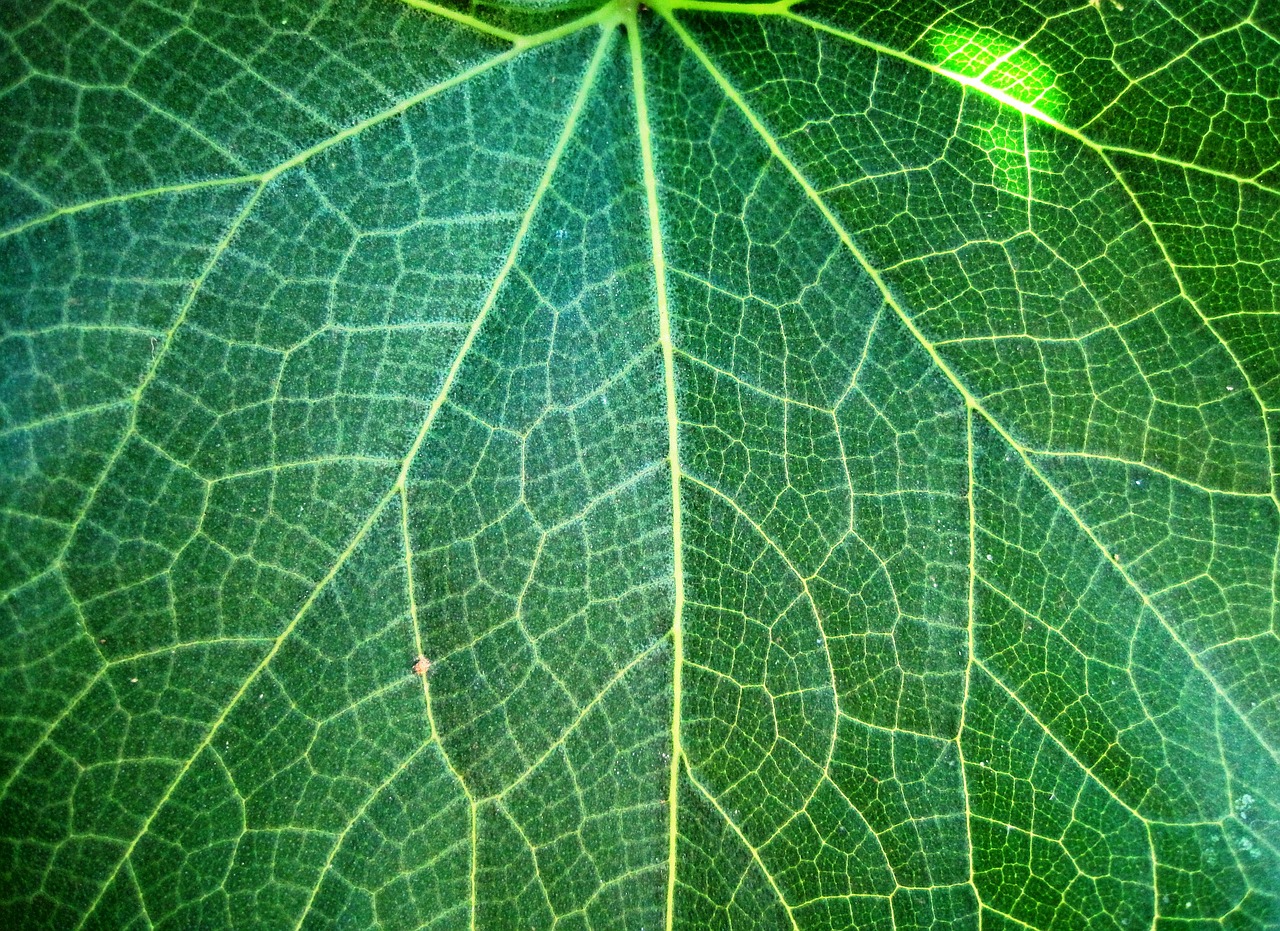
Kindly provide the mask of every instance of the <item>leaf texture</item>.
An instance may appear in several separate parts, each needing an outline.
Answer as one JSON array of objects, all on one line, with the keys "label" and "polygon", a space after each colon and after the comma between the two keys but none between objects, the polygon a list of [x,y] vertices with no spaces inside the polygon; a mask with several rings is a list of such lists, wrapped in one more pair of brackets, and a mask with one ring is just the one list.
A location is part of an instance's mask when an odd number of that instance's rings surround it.
[{"label": "leaf texture", "polygon": [[362,2],[49,0],[0,10],[0,771],[0,925],[17,928],[1280,929],[1280,17],[1266,2],[740,3],[690,0],[575,6]]}]

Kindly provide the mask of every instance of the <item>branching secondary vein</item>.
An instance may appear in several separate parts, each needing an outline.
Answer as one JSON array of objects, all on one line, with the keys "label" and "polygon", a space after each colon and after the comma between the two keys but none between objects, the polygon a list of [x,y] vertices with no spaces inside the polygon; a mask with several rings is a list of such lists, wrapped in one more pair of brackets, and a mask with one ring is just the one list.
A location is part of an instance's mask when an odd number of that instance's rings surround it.
[{"label": "branching secondary vein", "polygon": [[1205,666],[1202,660],[1124,566],[1115,561],[1097,535],[1010,433],[984,406],[940,355],[899,301],[878,270],[870,263],[826,202],[796,165],[783,150],[774,136],[736,88],[720,70],[674,15],[666,13],[667,21],[725,95],[741,113],[778,161],[793,178],[865,272],[870,277],[898,318],[968,405],[982,416],[1020,458],[1027,469],[1047,491],[1142,600],[1195,667],[1273,761],[1280,764],[1280,750],[1269,745],[1252,719]]},{"label": "branching secondary vein", "polygon": [[[271,648],[247,678],[206,732],[204,737],[163,793],[75,926],[80,929],[92,916],[116,877],[190,768],[208,746],[251,685],[269,665],[299,623],[376,525],[387,508],[405,489],[410,470],[435,419],[444,404],[454,380],[517,258],[521,246],[570,140],[602,62],[610,37],[607,32],[601,39],[567,115],[563,128],[517,232],[511,249],[453,362],[410,448],[404,457],[396,482],[381,498],[339,556],[274,642]],[[252,207],[264,184],[242,211],[223,241],[223,249]],[[209,262],[201,281],[213,267]],[[180,324],[183,317],[180,313],[173,330]],[[473,826],[473,865],[475,843]],[[149,374],[154,374],[157,359]],[[148,378],[138,390],[145,389]],[[475,920],[473,904],[472,925]]]}]

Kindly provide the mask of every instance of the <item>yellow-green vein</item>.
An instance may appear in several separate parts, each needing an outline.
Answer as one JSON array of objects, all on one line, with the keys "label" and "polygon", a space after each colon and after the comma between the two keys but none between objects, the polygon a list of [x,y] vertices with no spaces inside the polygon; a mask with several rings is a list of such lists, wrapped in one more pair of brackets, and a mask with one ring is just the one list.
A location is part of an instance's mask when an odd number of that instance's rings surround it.
[{"label": "yellow-green vein", "polygon": [[666,268],[651,127],[647,103],[644,63],[635,6],[631,5],[626,11],[637,124],[646,198],[660,341],[663,362],[668,451],[671,485],[674,597],[672,624],[672,685],[671,740],[667,795],[668,825],[666,928],[670,931],[674,926],[678,836],[678,795],[680,762],[683,757],[681,729],[684,646],[683,635],[684,585],[682,509],[678,403],[671,321],[667,290]]},{"label": "yellow-green vein", "polygon": [[982,404],[941,356],[888,286],[882,275],[869,261],[827,203],[735,87],[673,15],[666,14],[666,20],[725,95],[741,113],[776,159],[787,171],[836,234],[842,244],[876,285],[887,304],[967,404],[980,414],[1018,455],[1027,469],[1046,490],[1151,611],[1198,671],[1274,761],[1280,763],[1280,750],[1269,745],[1253,722],[1205,666],[1200,656],[1196,653],[1123,564],[1115,561],[1096,533],[1007,430]]},{"label": "yellow-green vein", "polygon": [[476,316],[466,338],[458,349],[448,373],[429,409],[411,447],[405,456],[396,481],[380,499],[333,564],[275,640],[272,647],[243,683],[208,729],[204,737],[163,793],[83,914],[76,928],[82,928],[92,915],[137,845],[195,761],[209,744],[250,686],[267,667],[296,627],[369,533],[389,504],[400,494],[414,460],[448,393],[464,359],[515,262],[524,239],[569,141],[600,66],[609,38],[608,32],[602,37],[567,115],[561,132],[515,236],[507,259],[490,289],[489,295]]}]

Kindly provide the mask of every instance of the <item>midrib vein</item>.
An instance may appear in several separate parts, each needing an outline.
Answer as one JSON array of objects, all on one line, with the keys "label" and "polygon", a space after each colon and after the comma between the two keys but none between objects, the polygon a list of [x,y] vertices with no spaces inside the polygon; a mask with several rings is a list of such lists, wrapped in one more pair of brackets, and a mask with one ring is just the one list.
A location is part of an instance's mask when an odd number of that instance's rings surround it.
[{"label": "midrib vein", "polygon": [[669,820],[666,911],[665,924],[668,931],[674,928],[677,872],[679,770],[683,756],[681,733],[682,696],[684,580],[681,499],[681,464],[679,448],[679,421],[670,310],[666,285],[666,273],[650,120],[648,111],[639,30],[635,8],[627,10],[626,26],[630,49],[638,135],[642,162],[659,324],[659,338],[663,361],[669,465],[671,477],[672,532],[674,599],[672,622],[672,690],[671,733],[667,804]]}]

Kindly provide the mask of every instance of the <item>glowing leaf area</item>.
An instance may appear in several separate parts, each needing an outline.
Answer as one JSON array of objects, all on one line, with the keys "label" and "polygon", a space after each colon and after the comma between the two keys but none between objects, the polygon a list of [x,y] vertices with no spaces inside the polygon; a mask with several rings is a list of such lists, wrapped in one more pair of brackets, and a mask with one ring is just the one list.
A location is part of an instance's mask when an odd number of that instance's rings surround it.
[{"label": "glowing leaf area", "polygon": [[1280,896],[1280,4],[1248,0],[1077,2],[582,0],[21,0],[0,7],[0,929],[76,931],[1029,931],[1278,931]]},{"label": "glowing leaf area", "polygon": [[1062,97],[1054,72],[1022,44],[993,31],[974,27],[962,22],[945,21],[931,28],[926,39],[937,63],[942,67],[1005,94],[1039,114],[1052,118],[1059,116]]}]

